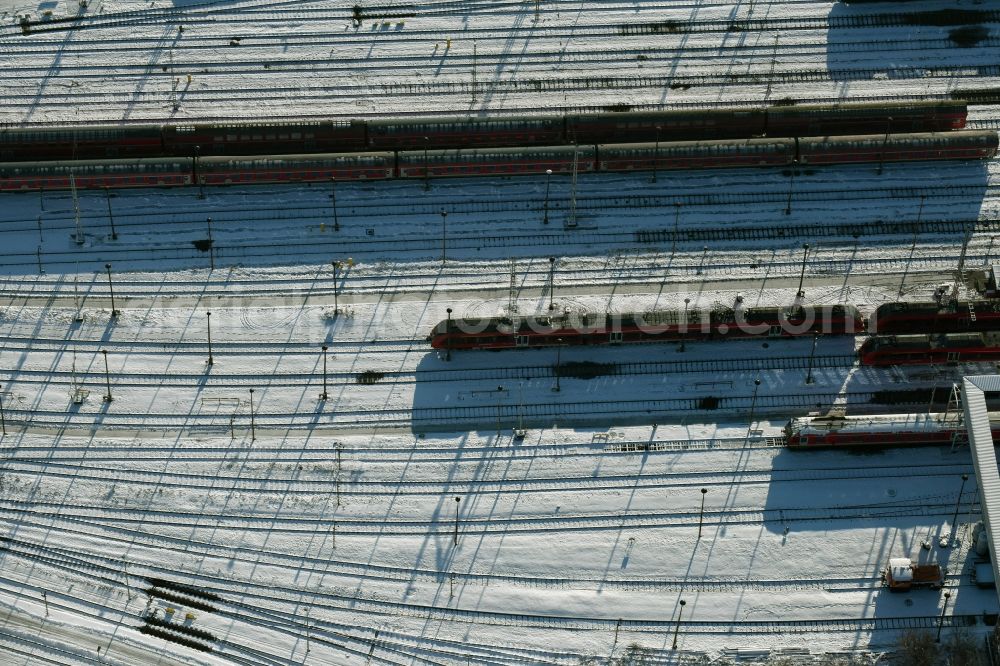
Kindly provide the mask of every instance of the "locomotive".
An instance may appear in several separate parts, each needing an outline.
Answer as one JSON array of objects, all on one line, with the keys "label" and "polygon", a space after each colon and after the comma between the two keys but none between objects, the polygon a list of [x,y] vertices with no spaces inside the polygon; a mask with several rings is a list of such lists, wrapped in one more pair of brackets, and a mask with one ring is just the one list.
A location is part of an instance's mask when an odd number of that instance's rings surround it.
[{"label": "locomotive", "polygon": [[968,117],[965,100],[903,102],[782,105],[750,110],[716,109],[475,118],[429,117],[408,119],[269,121],[176,124],[92,125],[0,129],[0,161],[16,161],[294,154],[453,149],[580,144],[587,145],[657,141],[715,140],[760,137],[788,137],[880,133],[884,134],[947,131],[964,128]]},{"label": "locomotive", "polygon": [[934,364],[997,360],[1000,355],[1000,303],[989,301],[967,301],[949,300],[941,303],[889,303],[878,307],[869,321],[868,329],[872,336],[864,342],[858,352],[861,365],[881,366]]},{"label": "locomotive", "polygon": [[975,333],[959,333],[900,335],[890,336],[878,335],[868,338],[859,349],[859,360],[862,365],[877,366],[904,365],[926,365],[980,361],[995,361],[1000,359],[1000,330]]},{"label": "locomotive", "polygon": [[515,318],[450,318],[436,325],[427,339],[435,349],[471,349],[492,350],[570,345],[592,345],[691,340],[708,340],[765,337],[790,337],[816,334],[833,335],[858,333],[864,331],[864,322],[854,306],[831,305],[827,306],[795,306],[787,308],[717,308],[709,312],[694,310],[669,310],[640,313],[603,313],[530,316]]},{"label": "locomotive", "polygon": [[962,131],[945,133],[735,140],[502,148],[229,157],[173,158],[0,163],[0,192],[45,189],[176,186],[198,183],[216,185],[243,183],[326,182],[332,178],[342,180],[517,175],[555,173],[777,166],[989,158],[997,153],[998,137],[994,131]]},{"label": "locomotive", "polygon": [[1000,302],[990,301],[971,302],[967,301],[948,300],[942,303],[911,303],[903,302],[883,304],[876,309],[869,322],[868,329],[870,333],[883,335],[900,334],[971,332],[995,330],[1000,329]]},{"label": "locomotive", "polygon": [[[884,446],[926,445],[949,445],[967,442],[966,428],[955,414],[930,413],[926,414],[904,414],[896,415],[805,417],[791,419],[784,428],[784,442],[789,447]],[[991,428],[994,440],[1000,439],[1000,415],[990,415]]]}]

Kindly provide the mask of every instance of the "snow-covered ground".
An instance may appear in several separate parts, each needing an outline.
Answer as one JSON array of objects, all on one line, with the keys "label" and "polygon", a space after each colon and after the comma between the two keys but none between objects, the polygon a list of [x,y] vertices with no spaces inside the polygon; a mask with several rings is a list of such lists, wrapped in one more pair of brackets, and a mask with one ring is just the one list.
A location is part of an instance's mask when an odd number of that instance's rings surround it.
[{"label": "snow-covered ground", "polygon": [[[962,294],[998,253],[989,222],[997,218],[999,162],[874,166],[698,173],[606,174],[551,180],[548,226],[541,221],[546,181],[531,177],[338,184],[335,212],[326,186],[152,190],[4,195],[0,209],[0,395],[6,432],[0,442],[0,654],[2,663],[423,664],[637,663],[738,655],[887,651],[905,628],[984,633],[998,597],[971,582],[978,498],[966,450],[788,451],[779,444],[788,417],[829,410],[882,411],[871,392],[947,387],[964,373],[992,371],[988,364],[888,370],[856,367],[853,337],[491,352],[436,353],[425,338],[450,307],[456,316],[632,311],[794,303],[801,284],[807,304],[855,304],[864,314],[899,298],[922,301],[965,269]],[[321,2],[90,2],[77,29],[21,35],[17,14],[56,21],[81,10],[75,2],[0,3],[0,53],[6,68],[0,122],[22,122],[482,111],[774,101],[941,96],[956,88],[994,87],[995,44],[956,48],[946,26],[875,29],[841,28],[843,18],[893,7],[806,2],[433,4],[365,9],[357,26],[350,7]],[[889,595],[879,577],[890,555],[939,562],[948,569],[946,591]],[[634,32],[667,21],[698,25],[760,19],[760,30]],[[211,648],[208,653],[138,631],[153,625]],[[987,4],[926,1],[905,9],[990,9]],[[604,364],[592,379],[555,370],[586,362]],[[969,117],[979,127],[996,127],[994,107],[980,106]],[[929,231],[900,234],[892,225],[920,220]],[[579,227],[563,228],[575,195]],[[212,255],[194,243],[213,238]],[[821,72],[794,82],[791,73]]]},{"label": "snow-covered ground", "polygon": [[[782,99],[833,100],[846,98],[945,95],[953,89],[997,85],[994,36],[959,49],[952,35],[955,24],[858,29],[849,26],[853,15],[895,11],[893,4],[860,7],[828,2],[686,2],[661,4],[569,1],[365,6],[320,1],[265,3],[255,0],[215,2],[126,2],[95,0],[83,7],[75,0],[46,0],[38,4],[4,0],[0,16],[0,37],[7,73],[0,120],[33,122],[315,115],[357,117],[397,112],[492,113],[628,105],[634,108],[718,103],[751,104]],[[971,11],[989,11],[991,6],[974,0],[944,1],[924,0],[907,8],[935,10],[948,5]],[[26,15],[34,33],[23,35],[18,21]]]}]

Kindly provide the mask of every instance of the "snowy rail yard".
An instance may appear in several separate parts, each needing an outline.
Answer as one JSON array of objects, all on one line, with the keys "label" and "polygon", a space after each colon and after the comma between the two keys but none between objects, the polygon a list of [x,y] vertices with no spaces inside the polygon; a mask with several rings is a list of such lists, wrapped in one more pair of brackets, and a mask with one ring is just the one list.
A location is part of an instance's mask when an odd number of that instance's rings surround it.
[{"label": "snowy rail yard", "polygon": [[[1000,161],[992,160],[555,175],[2,193],[0,209],[0,664],[654,664],[761,658],[879,657],[914,632],[981,645],[1000,612],[996,591],[975,584],[980,498],[967,446],[797,450],[785,446],[785,423],[803,415],[943,412],[963,375],[995,372],[994,362],[874,367],[857,363],[862,334],[490,350],[435,350],[427,337],[445,318],[716,310],[735,306],[853,305],[867,318],[884,302],[927,302],[944,291],[976,299],[1000,253],[995,242]],[[969,129],[997,130],[996,94],[998,10],[992,2],[472,2],[374,6],[315,2],[0,2],[1,128],[141,122],[178,125],[208,120],[504,115],[633,109],[750,108],[777,103],[969,99]],[[891,594],[880,578],[891,557],[941,565],[944,589]]]}]

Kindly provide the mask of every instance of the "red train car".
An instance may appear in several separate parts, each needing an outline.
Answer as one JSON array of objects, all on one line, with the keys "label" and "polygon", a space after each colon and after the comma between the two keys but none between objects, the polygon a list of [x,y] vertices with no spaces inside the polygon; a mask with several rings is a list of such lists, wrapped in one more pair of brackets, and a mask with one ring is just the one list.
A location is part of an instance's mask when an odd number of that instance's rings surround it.
[{"label": "red train car", "polygon": [[992,131],[963,131],[942,133],[925,133],[902,135],[880,135],[817,137],[805,137],[798,139],[798,160],[801,165],[813,165],[913,161],[987,159],[996,155],[998,144],[997,132]]},{"label": "red train car", "polygon": [[885,104],[881,103],[862,103],[793,105],[770,107],[767,111],[766,135],[770,137],[788,137],[867,134],[876,133],[889,134],[950,131],[965,128],[968,113],[966,101],[920,101]]},{"label": "red train car", "polygon": [[375,120],[324,119],[295,121],[255,120],[216,123],[54,126],[31,128],[0,129],[0,161],[24,161],[146,157],[288,154],[495,147],[739,139],[765,136],[774,137],[819,136],[842,134],[895,134],[905,132],[945,131],[964,127],[968,109],[964,101],[856,104],[788,105],[756,109],[703,109],[477,118],[433,117]]},{"label": "red train car", "polygon": [[681,111],[631,112],[570,115],[566,117],[565,142],[585,144],[624,143],[650,141],[675,141],[749,138],[764,135],[766,110],[694,109]]},{"label": "red train car", "polygon": [[635,144],[607,144],[598,146],[599,171],[629,171],[633,170],[723,168],[770,166],[786,166],[795,162],[795,141],[791,139],[749,139],[716,141],[643,143]]},{"label": "red train car", "polygon": [[[69,173],[78,176],[76,187],[131,187],[190,184],[195,177],[206,184],[292,182],[315,182],[333,178],[364,179],[521,175],[553,173],[636,170],[658,168],[669,169],[723,167],[779,166],[791,163],[790,139],[734,140],[625,145],[524,147],[352,153],[111,160],[1,163],[0,179],[7,179],[4,189],[24,190],[69,188]],[[798,139],[799,164],[826,164],[900,160],[979,159],[996,154],[997,136],[995,132],[954,132],[945,134],[921,134],[884,139],[876,136],[811,138]]]},{"label": "red train car", "polygon": [[156,158],[152,159],[109,160],[58,162],[26,162],[0,163],[0,191],[56,190],[76,188],[81,189],[121,188],[192,185],[193,160],[188,158]]},{"label": "red train car", "polygon": [[376,150],[405,150],[422,149],[433,150],[461,148],[559,145],[564,143],[564,121],[562,116],[543,116],[525,117],[502,118],[423,118],[367,121],[368,148]]},{"label": "red train car", "polygon": [[93,159],[144,157],[157,157],[171,154],[164,149],[160,126],[156,125],[85,125],[48,128],[14,128],[0,129],[0,161],[35,161],[70,159],[88,160]]},{"label": "red train car", "polygon": [[340,180],[369,180],[392,179],[395,174],[395,155],[391,152],[375,153],[337,154],[333,155],[288,155],[241,157],[210,157],[197,160],[198,178],[205,185],[223,185],[248,183],[328,182],[333,178]]},{"label": "red train car", "polygon": [[323,120],[319,121],[301,121],[292,123],[272,122],[251,122],[218,124],[208,123],[195,123],[188,125],[166,125],[162,127],[163,143],[165,154],[173,156],[279,155],[309,153],[349,153],[365,151],[367,147],[366,122],[357,120]]},{"label": "red train car", "polygon": [[979,333],[964,333],[921,335],[874,336],[865,341],[858,352],[861,365],[878,366],[903,365],[929,365],[981,361],[995,361],[1000,359],[1000,332],[981,332]]},{"label": "red train car", "polygon": [[510,175],[543,174],[548,170],[558,173],[572,173],[575,162],[577,172],[596,171],[596,155],[594,146],[551,146],[539,148],[500,148],[433,151],[402,151],[398,153],[398,174],[400,178],[423,178],[428,174],[432,177],[456,177],[486,175]]},{"label": "red train car", "polygon": [[948,301],[941,304],[935,303],[910,303],[904,302],[884,304],[878,307],[870,319],[869,332],[878,335],[899,334],[940,333],[987,331],[1000,329],[1000,302],[992,301]]},{"label": "red train car", "polygon": [[695,310],[672,310],[641,313],[606,313],[528,316],[514,319],[504,318],[449,319],[436,324],[427,339],[435,349],[477,349],[490,350],[570,345],[591,345],[762,337],[789,337],[817,334],[835,335],[856,333],[863,330],[863,319],[854,307],[835,305],[810,307],[734,309],[724,308],[706,312]]},{"label": "red train car", "polygon": [[[878,446],[950,445],[967,441],[966,429],[956,413],[949,414],[931,413],[925,414],[878,415],[873,416],[798,418],[791,419],[784,428],[784,438],[787,446],[795,448]],[[1000,435],[1000,421],[997,416],[990,416],[995,441]]]}]

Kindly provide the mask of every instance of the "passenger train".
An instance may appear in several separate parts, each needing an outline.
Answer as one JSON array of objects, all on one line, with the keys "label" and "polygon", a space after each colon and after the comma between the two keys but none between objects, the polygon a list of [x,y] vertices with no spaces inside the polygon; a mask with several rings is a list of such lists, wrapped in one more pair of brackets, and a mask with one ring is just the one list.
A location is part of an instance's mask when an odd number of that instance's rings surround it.
[{"label": "passenger train", "polygon": [[867,331],[871,336],[859,347],[859,364],[877,366],[952,363],[967,361],[1000,360],[1000,304],[989,301],[955,301],[948,303],[891,303],[880,306],[866,323],[853,305],[795,306],[783,308],[716,308],[709,312],[697,310],[669,310],[640,313],[568,313],[559,315],[487,318],[450,318],[437,324],[427,338],[433,348],[459,350],[490,350],[560,346],[804,336],[809,335],[861,335]]},{"label": "passenger train", "polygon": [[987,331],[1000,329],[1000,302],[992,301],[948,301],[942,304],[934,303],[913,303],[903,302],[883,304],[877,308],[869,321],[868,330],[870,334],[888,335],[892,334],[949,333]]},{"label": "passenger train", "polygon": [[486,349],[491,350],[570,345],[591,345],[690,340],[717,340],[756,337],[784,337],[818,334],[831,335],[863,333],[864,323],[858,311],[852,306],[833,305],[829,306],[798,306],[787,308],[718,308],[710,312],[670,310],[636,313],[573,314],[508,318],[451,318],[436,325],[427,339],[435,349]]},{"label": "passenger train", "polygon": [[10,128],[0,128],[0,162],[53,160],[261,155],[460,149],[484,147],[542,146],[730,139],[951,131],[966,127],[967,103],[958,100],[907,102],[779,105],[756,109],[703,109],[534,116],[471,118],[437,117],[376,120],[255,121],[220,123],[104,125]]},{"label": "passenger train", "polygon": [[988,332],[898,335],[894,336],[878,335],[868,338],[858,352],[860,364],[874,366],[908,365],[931,365],[951,363],[1000,360],[1000,331]]},{"label": "passenger train", "polygon": [[490,175],[518,175],[583,172],[751,167],[818,166],[837,164],[942,160],[979,160],[996,155],[999,137],[992,131],[959,131],[943,133],[790,138],[506,148],[437,150],[236,157],[168,158],[0,163],[0,191],[6,191],[167,186],[305,182],[340,180],[417,179]]},{"label": "passenger train", "polygon": [[[872,446],[950,445],[966,443],[968,438],[965,426],[956,414],[929,413],[916,414],[828,417],[804,417],[791,419],[784,428],[784,443],[793,448]],[[1000,415],[990,415],[990,422],[994,441],[1000,441]]]}]

